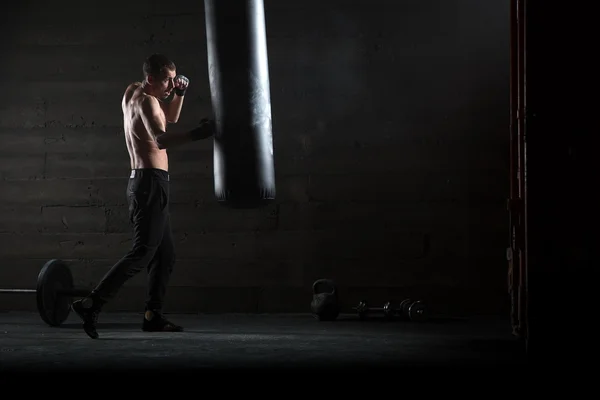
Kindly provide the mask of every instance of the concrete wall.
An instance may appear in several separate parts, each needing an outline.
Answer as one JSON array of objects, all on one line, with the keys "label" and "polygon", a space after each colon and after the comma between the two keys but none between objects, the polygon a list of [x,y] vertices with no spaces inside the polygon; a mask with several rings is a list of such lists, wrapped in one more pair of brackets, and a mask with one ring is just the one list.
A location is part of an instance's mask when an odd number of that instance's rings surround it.
[{"label": "concrete wall", "polygon": [[[505,313],[508,224],[505,202],[508,195],[509,57],[509,3],[501,0],[359,0],[353,5],[343,0],[266,1],[268,42],[278,200],[266,209],[237,211],[218,206],[214,199],[212,181],[212,142],[197,143],[170,152],[173,222],[178,260],[168,296],[168,310],[189,312],[252,311],[308,311],[314,278],[335,278],[347,308],[364,298],[372,302],[408,296],[423,297],[445,313]],[[180,123],[170,129],[189,129],[211,110],[207,73],[203,2],[100,1],[74,2],[24,2],[10,14],[2,27],[0,79],[0,287],[34,287],[39,269],[48,258],[69,259],[78,286],[92,286],[131,245],[125,194],[129,163],[122,132],[121,97],[126,84],[140,79],[143,59],[152,52],[168,53],[191,82]],[[127,283],[109,309],[142,310],[146,277],[142,273]],[[35,299],[0,295],[0,310],[35,309]]]}]

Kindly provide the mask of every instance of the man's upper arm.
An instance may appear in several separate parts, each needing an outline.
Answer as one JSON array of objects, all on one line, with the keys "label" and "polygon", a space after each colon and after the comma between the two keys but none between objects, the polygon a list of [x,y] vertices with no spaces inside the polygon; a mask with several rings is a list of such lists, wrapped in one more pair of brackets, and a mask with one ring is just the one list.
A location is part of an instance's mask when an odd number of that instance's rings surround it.
[{"label": "man's upper arm", "polygon": [[148,132],[155,137],[157,137],[165,133],[165,129],[164,124],[162,120],[162,110],[158,102],[155,98],[149,96],[142,98],[141,105],[141,116],[144,124]]}]

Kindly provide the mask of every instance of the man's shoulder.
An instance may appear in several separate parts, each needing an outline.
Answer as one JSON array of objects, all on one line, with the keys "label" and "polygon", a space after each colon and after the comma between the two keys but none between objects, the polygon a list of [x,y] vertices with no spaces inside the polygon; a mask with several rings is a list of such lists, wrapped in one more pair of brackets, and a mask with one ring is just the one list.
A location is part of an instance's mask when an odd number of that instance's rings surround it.
[{"label": "man's shoulder", "polygon": [[124,111],[127,109],[132,107],[135,108],[139,107],[140,101],[145,96],[141,96],[141,90],[137,90],[141,87],[141,83],[135,82],[128,85],[123,95],[122,102],[122,107]]},{"label": "man's shoulder", "polygon": [[151,95],[142,92],[134,97],[131,101],[131,105],[139,111],[137,112],[149,115],[155,114],[161,107],[159,100],[155,97]]},{"label": "man's shoulder", "polygon": [[126,90],[123,97],[126,102],[139,105],[147,103],[152,102],[157,99],[150,95],[147,95],[144,91],[140,89],[142,83],[136,82],[129,85]]},{"label": "man's shoulder", "polygon": [[141,86],[141,82],[132,82],[134,83],[130,83],[126,88],[123,94],[124,99],[125,98],[133,96],[138,90]]},{"label": "man's shoulder", "polygon": [[136,81],[138,82],[133,82],[128,85],[126,89],[126,91],[129,91],[134,90],[141,86],[142,84],[142,82]]}]

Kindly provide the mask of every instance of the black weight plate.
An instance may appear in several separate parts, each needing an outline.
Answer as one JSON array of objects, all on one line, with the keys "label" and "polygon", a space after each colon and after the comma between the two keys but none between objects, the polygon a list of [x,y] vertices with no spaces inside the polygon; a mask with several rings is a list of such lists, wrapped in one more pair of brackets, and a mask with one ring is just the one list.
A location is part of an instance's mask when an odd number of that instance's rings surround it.
[{"label": "black weight plate", "polygon": [[399,307],[400,313],[402,317],[408,317],[408,310],[413,301],[409,298],[407,298],[400,303]]},{"label": "black weight plate", "polygon": [[427,313],[427,309],[425,305],[425,304],[420,301],[416,301],[410,306],[409,311],[409,317],[411,321],[425,321],[428,317]]},{"label": "black weight plate", "polygon": [[37,282],[37,303],[38,311],[43,321],[52,326],[59,326],[66,320],[70,313],[71,309],[71,296],[58,295],[58,290],[73,290],[74,284],[71,272],[67,265],[62,261],[57,259],[52,259],[45,264],[40,271]]}]

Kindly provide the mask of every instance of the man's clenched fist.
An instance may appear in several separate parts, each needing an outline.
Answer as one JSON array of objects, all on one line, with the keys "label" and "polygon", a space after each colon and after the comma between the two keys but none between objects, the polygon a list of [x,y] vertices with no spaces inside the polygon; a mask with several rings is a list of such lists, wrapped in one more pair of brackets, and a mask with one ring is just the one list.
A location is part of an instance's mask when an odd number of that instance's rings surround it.
[{"label": "man's clenched fist", "polygon": [[184,96],[185,93],[189,85],[189,79],[183,75],[177,75],[174,80],[174,86],[175,94],[179,96]]},{"label": "man's clenched fist", "polygon": [[193,141],[205,139],[214,135],[215,133],[216,125],[214,119],[204,118],[200,121],[200,126],[190,131],[190,135]]}]

